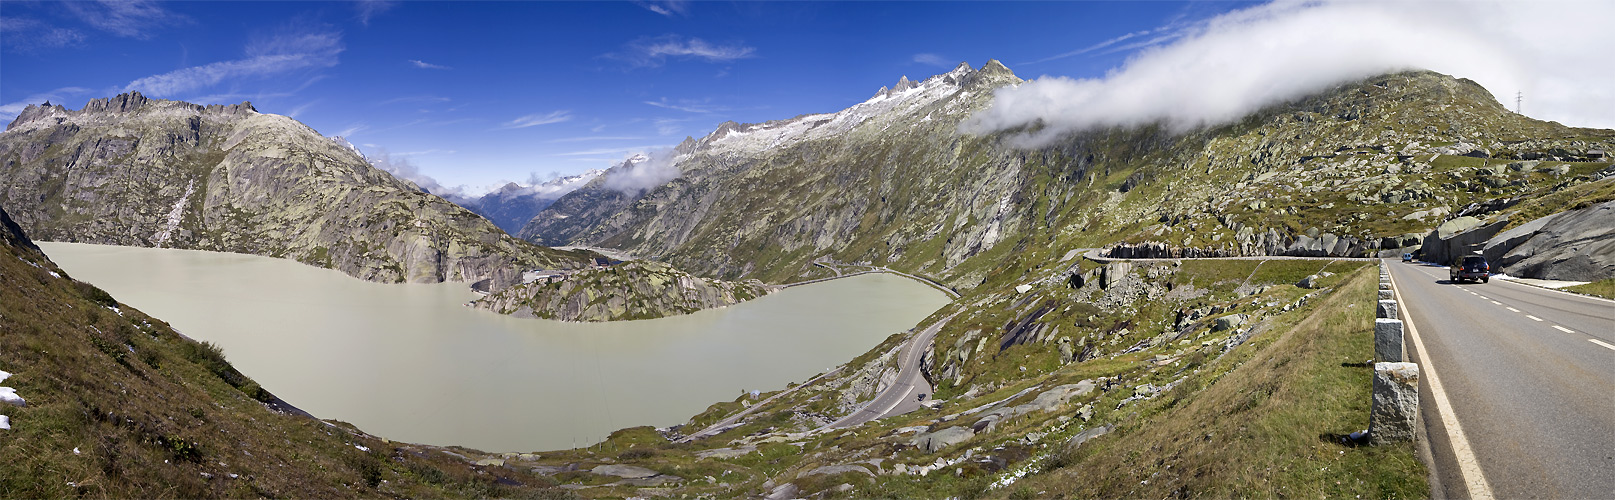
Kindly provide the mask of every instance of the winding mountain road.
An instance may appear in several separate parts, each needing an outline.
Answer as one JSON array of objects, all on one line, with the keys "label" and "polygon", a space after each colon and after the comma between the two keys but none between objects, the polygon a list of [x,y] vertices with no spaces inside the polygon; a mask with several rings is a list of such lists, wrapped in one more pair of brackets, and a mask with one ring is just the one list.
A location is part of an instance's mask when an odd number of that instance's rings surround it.
[{"label": "winding mountain road", "polygon": [[934,337],[955,315],[951,315],[934,323],[917,334],[906,343],[899,355],[899,372],[895,381],[862,408],[815,431],[819,431],[856,426],[880,418],[907,413],[921,407],[918,394],[928,394],[932,392],[929,382],[922,376],[920,366],[925,351],[929,349]]},{"label": "winding mountain road", "polygon": [[1391,263],[1389,267],[1408,328],[1409,355],[1427,371],[1421,379],[1421,416],[1428,434],[1440,491],[1435,494],[1451,498],[1615,498],[1615,302],[1494,279],[1485,284],[1450,284],[1446,267],[1415,263]]}]

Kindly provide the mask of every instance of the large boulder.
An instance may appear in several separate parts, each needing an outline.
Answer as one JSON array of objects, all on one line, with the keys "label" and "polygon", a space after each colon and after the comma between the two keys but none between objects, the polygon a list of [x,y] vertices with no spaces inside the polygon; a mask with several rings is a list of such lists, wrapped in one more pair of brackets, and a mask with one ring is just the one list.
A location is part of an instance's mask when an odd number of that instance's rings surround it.
[{"label": "large boulder", "polygon": [[1615,278],[1615,200],[1587,208],[1561,213],[1537,219],[1492,237],[1484,243],[1483,253],[1495,269],[1514,276],[1547,279],[1587,281]]},{"label": "large boulder", "polygon": [[956,426],[917,436],[910,441],[911,444],[924,450],[928,453],[933,453],[969,439],[976,434],[968,427]]}]

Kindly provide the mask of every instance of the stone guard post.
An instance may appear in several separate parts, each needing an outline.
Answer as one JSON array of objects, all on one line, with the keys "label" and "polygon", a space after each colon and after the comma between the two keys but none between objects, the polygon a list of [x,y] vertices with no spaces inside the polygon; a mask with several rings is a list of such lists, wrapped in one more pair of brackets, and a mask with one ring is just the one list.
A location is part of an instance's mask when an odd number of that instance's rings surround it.
[{"label": "stone guard post", "polygon": [[1374,334],[1375,362],[1400,362],[1405,361],[1403,337],[1403,321],[1396,319],[1376,318],[1375,323]]},{"label": "stone guard post", "polygon": [[1419,369],[1415,363],[1389,362],[1376,362],[1374,372],[1369,439],[1370,445],[1380,445],[1415,440],[1419,403],[1418,387]]}]

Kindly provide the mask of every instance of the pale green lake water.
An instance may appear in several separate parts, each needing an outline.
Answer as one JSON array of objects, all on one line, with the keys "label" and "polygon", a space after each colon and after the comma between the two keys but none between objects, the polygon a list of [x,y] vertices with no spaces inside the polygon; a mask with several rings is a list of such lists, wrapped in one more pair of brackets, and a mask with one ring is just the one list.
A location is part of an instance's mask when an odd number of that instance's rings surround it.
[{"label": "pale green lake water", "polygon": [[908,279],[888,274],[865,275],[789,289],[739,305],[664,319],[590,324],[513,318],[463,306],[477,296],[463,284],[377,284],[287,260],[240,254],[63,243],[39,243],[46,253],[72,276],[102,287],[120,301],[168,322],[190,337],[219,344],[236,367],[287,401],[322,418],[347,421],[374,435],[407,442],[464,446],[496,452],[564,449],[598,441],[615,429],[641,425],[664,426],[682,423],[715,402],[733,400],[744,389],[777,390],[850,360],[895,333],[908,329],[949,301],[941,292]]}]

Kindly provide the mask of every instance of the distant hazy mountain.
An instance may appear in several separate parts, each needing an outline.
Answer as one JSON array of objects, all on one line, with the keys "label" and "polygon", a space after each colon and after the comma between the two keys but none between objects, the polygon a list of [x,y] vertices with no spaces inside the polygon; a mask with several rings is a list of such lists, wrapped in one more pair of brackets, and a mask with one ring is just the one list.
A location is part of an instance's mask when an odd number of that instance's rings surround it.
[{"label": "distant hazy mountain", "polygon": [[496,190],[476,198],[449,197],[450,200],[488,219],[508,233],[514,235],[535,215],[563,196],[583,186],[606,170],[595,169],[577,175],[560,177],[534,185],[524,186],[513,182],[508,183]]},{"label": "distant hazy mountain", "polygon": [[249,104],[203,106],[128,93],[109,99],[95,99],[76,112],[57,105],[30,105],[0,135],[0,204],[34,237],[46,240],[227,251],[283,257],[338,270],[364,279],[386,282],[476,281],[493,277],[499,285],[517,279],[520,269],[581,266],[582,258],[512,238],[483,218],[369,164],[347,140],[326,138],[289,117],[259,113]]}]

